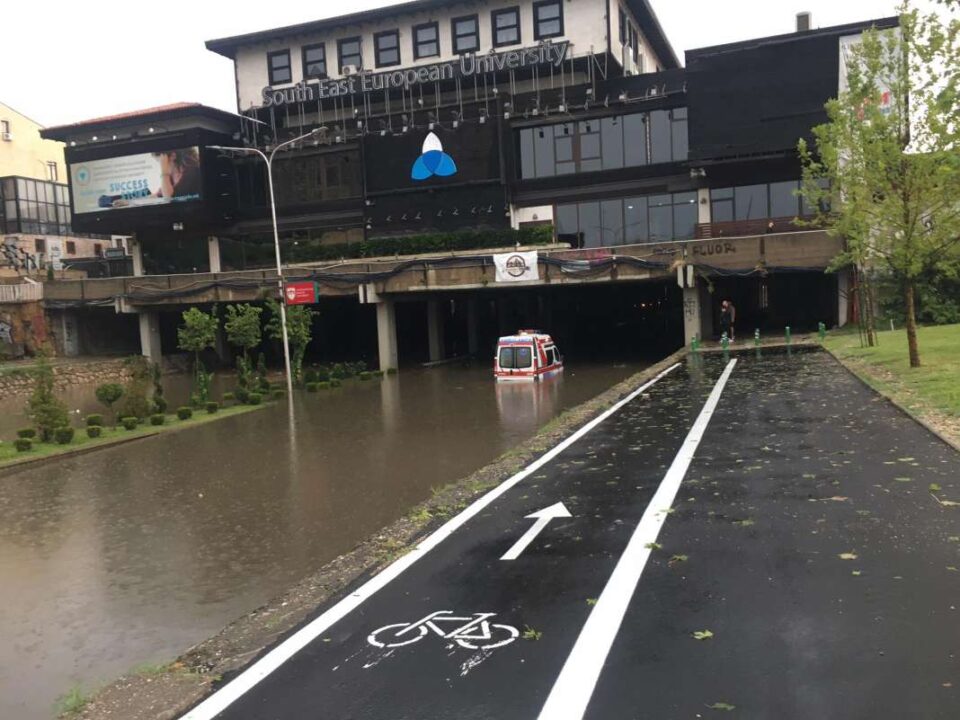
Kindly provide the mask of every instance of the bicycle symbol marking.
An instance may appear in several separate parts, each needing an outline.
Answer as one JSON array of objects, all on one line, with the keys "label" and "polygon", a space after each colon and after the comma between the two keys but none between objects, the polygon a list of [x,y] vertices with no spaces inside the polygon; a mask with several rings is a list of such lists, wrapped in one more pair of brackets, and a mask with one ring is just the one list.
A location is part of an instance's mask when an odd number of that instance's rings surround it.
[{"label": "bicycle symbol marking", "polygon": [[[380,648],[394,648],[411,645],[423,639],[431,632],[444,639],[452,640],[465,649],[478,650],[499,648],[513,642],[519,635],[518,629],[509,625],[490,623],[490,619],[495,617],[496,613],[476,613],[467,617],[452,615],[453,611],[436,611],[416,622],[391,624],[380,628],[372,632],[367,639],[370,644]],[[438,623],[461,623],[446,632]]]}]

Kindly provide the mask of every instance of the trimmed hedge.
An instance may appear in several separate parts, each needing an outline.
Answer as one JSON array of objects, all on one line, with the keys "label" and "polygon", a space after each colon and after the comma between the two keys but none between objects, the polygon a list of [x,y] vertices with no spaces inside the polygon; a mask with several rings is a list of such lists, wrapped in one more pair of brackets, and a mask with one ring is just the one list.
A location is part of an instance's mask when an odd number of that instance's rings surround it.
[{"label": "trimmed hedge", "polygon": [[66,445],[71,443],[74,438],[75,432],[74,427],[66,426],[55,429],[54,434],[54,439],[57,444]]},{"label": "trimmed hedge", "polygon": [[253,405],[261,405],[263,397],[261,393],[250,393],[248,399],[248,404]]},{"label": "trimmed hedge", "polygon": [[150,416],[150,424],[153,426],[160,426],[165,425],[166,417],[163,413],[157,413]]},{"label": "trimmed hedge", "polygon": [[21,439],[32,439],[36,437],[36,430],[33,428],[24,428],[17,431],[17,437]]},{"label": "trimmed hedge", "polygon": [[86,428],[87,437],[93,439],[101,437],[103,427],[98,425],[93,425]]},{"label": "trimmed hedge", "polygon": [[121,419],[121,423],[124,428],[129,431],[135,430],[138,426],[139,422],[138,418],[133,416],[129,416]]},{"label": "trimmed hedge", "polygon": [[29,438],[17,438],[14,442],[14,446],[18,452],[26,452],[32,450],[32,440]]},{"label": "trimmed hedge", "polygon": [[271,392],[271,396],[274,400],[278,400],[283,398],[285,394],[285,390],[280,388],[274,388]]},{"label": "trimmed hedge", "polygon": [[176,413],[178,418],[183,421],[191,418],[193,414],[193,410],[187,406],[182,406],[178,408]]},{"label": "trimmed hedge", "polygon": [[386,368],[386,374],[389,375],[394,375],[398,372],[397,368],[390,367],[392,368]]},{"label": "trimmed hedge", "polygon": [[372,377],[370,372],[365,371],[361,372],[360,372],[358,376],[360,381],[369,381]]},{"label": "trimmed hedge", "polygon": [[213,414],[217,412],[220,408],[219,403],[210,401],[206,403],[205,407],[207,414]]},{"label": "trimmed hedge", "polygon": [[325,390],[329,389],[331,386],[331,381],[327,380],[329,381],[321,381],[317,383],[316,384],[318,389]]},{"label": "trimmed hedge", "polygon": [[342,381],[340,379],[333,377],[329,382],[330,387],[339,387],[342,385]]},{"label": "trimmed hedge", "polygon": [[99,426],[102,427],[104,423],[103,422],[103,414],[91,414],[86,417],[86,426],[89,427]]},{"label": "trimmed hedge", "polygon": [[233,401],[237,398],[233,392],[225,392],[222,397],[224,403]]},{"label": "trimmed hedge", "polygon": [[307,392],[311,393],[315,393],[318,389],[319,383],[315,381],[310,381],[305,383],[305,388]]},{"label": "trimmed hedge", "polygon": [[372,371],[372,375],[377,378],[381,378],[385,375],[383,370],[374,370],[376,371]]}]

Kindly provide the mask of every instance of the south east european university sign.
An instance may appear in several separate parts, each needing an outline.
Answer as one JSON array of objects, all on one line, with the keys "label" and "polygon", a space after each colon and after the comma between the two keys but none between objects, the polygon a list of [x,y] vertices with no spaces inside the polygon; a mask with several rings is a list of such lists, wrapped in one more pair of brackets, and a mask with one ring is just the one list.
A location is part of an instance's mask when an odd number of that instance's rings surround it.
[{"label": "south east european university sign", "polygon": [[301,82],[287,88],[278,89],[268,86],[262,89],[262,107],[270,107],[394,89],[410,90],[414,86],[459,78],[468,78],[502,71],[549,64],[558,67],[567,59],[570,45],[569,41],[554,42],[544,42],[533,47],[498,53],[464,55],[457,60],[379,73],[362,71],[355,75],[337,79],[327,79],[314,83]]}]

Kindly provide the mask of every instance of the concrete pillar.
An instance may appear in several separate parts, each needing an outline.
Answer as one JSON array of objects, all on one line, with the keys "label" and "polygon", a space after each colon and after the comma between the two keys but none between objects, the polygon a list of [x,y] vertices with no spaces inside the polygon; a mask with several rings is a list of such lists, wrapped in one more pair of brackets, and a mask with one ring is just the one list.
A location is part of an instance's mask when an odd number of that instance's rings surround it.
[{"label": "concrete pillar", "polygon": [[220,245],[218,236],[209,236],[208,242],[209,271],[212,273],[218,273],[222,271],[221,266]]},{"label": "concrete pillar", "polygon": [[66,357],[75,357],[81,355],[81,347],[78,323],[74,313],[64,311],[59,313],[58,321],[58,328],[61,341],[63,355]]},{"label": "concrete pillar", "polygon": [[479,350],[478,327],[478,301],[476,297],[469,297],[467,300],[467,331],[468,353],[473,356],[477,355]]},{"label": "concrete pillar", "polygon": [[159,314],[156,312],[143,312],[138,315],[141,344],[141,355],[147,358],[152,362],[159,363],[162,357],[161,341],[159,323]]},{"label": "concrete pillar", "polygon": [[688,347],[695,338],[700,338],[702,330],[702,313],[700,292],[698,287],[683,287],[683,296],[684,330],[685,343]]},{"label": "concrete pillar", "polygon": [[380,371],[398,367],[398,356],[395,301],[383,299],[376,305],[377,315],[379,365]]},{"label": "concrete pillar", "polygon": [[709,291],[708,286],[706,282],[698,281],[698,285],[701,317],[701,339],[711,339],[714,335],[714,308],[712,307],[713,297]]},{"label": "concrete pillar", "polygon": [[141,242],[136,236],[132,236],[128,242],[130,255],[132,259],[133,271],[133,276],[143,276],[144,274],[142,246]]},{"label": "concrete pillar", "polygon": [[702,224],[706,224],[711,222],[710,190],[706,188],[702,188],[697,191],[698,211],[698,223]]},{"label": "concrete pillar", "polygon": [[428,339],[429,351],[429,358],[430,362],[434,362],[444,359],[443,315],[442,311],[443,305],[441,301],[432,299],[427,302]]}]

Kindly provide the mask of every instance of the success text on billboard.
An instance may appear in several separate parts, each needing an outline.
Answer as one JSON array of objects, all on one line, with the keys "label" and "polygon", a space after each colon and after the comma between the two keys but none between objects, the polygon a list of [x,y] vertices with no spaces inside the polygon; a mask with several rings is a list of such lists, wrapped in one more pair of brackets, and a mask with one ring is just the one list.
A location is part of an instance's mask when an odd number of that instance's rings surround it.
[{"label": "success text on billboard", "polygon": [[144,153],[72,164],[70,168],[74,210],[78,214],[98,212],[119,209],[161,205],[199,200],[201,196],[201,179],[198,146],[151,153]]}]

